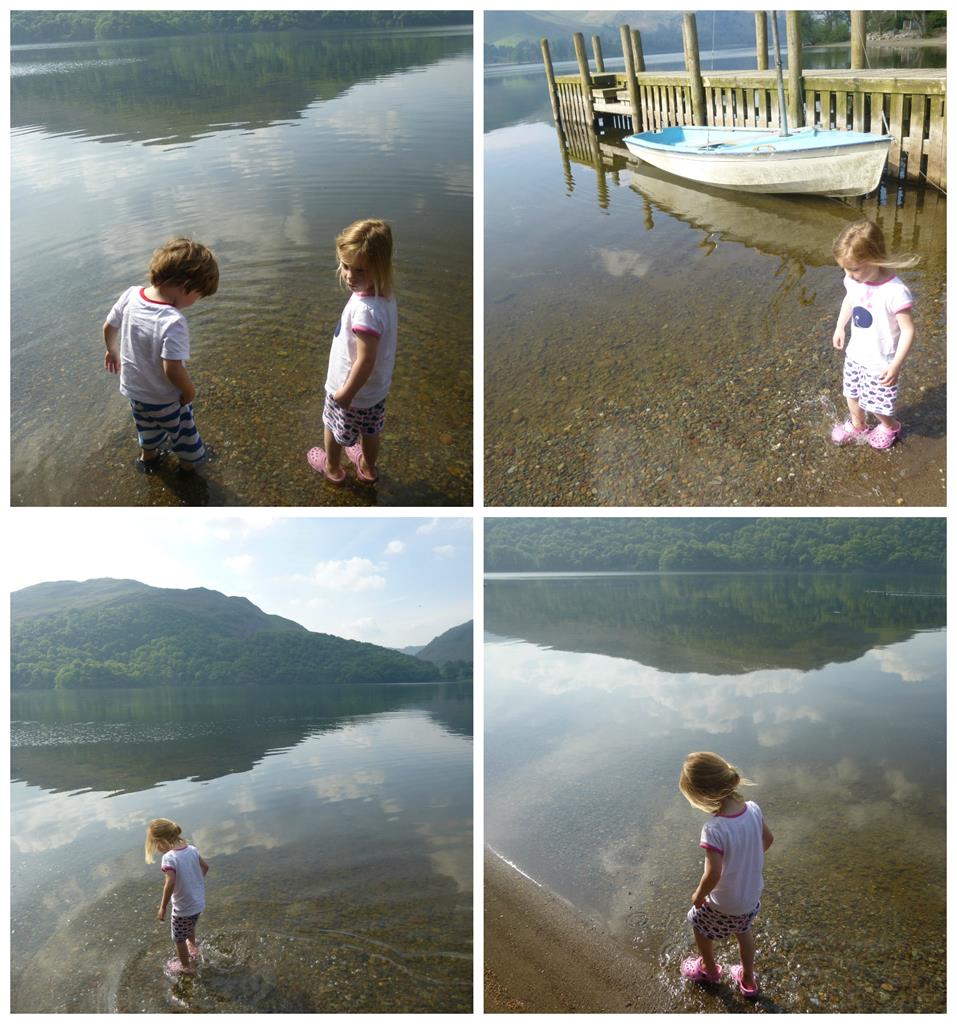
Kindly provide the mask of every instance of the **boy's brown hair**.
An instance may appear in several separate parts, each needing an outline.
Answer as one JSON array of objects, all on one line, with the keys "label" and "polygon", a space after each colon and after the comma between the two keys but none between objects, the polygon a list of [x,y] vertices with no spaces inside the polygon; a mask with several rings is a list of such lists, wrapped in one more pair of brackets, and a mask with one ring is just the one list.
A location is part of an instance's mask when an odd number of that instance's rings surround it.
[{"label": "boy's brown hair", "polygon": [[391,296],[393,289],[392,253],[393,245],[391,228],[385,221],[373,219],[365,219],[353,223],[344,229],[336,238],[336,254],[340,263],[339,274],[340,282],[345,282],[341,263],[350,263],[358,254],[365,258],[374,287],[376,296]]},{"label": "boy's brown hair", "polygon": [[182,237],[172,239],[154,252],[149,267],[150,282],[154,287],[166,284],[179,285],[189,291],[198,291],[205,297],[215,294],[219,284],[219,269],[214,254],[205,246],[188,238]]}]

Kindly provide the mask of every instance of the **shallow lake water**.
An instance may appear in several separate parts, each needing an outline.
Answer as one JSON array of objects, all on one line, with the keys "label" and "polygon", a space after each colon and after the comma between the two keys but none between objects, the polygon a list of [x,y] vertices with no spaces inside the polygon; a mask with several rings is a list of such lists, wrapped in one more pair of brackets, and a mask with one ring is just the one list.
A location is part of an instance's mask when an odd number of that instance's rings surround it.
[{"label": "shallow lake water", "polygon": [[[675,1012],[740,1010],[742,1002],[682,983],[677,968],[694,944],[685,916],[703,864],[698,842],[705,815],[688,805],[676,787],[682,759],[691,750],[716,750],[757,783],[745,793],[760,804],[776,839],[766,858],[762,909],[755,926],[763,994],[755,1009],[773,1012],[942,1012],[945,1006],[945,609],[943,580],[926,578],[724,574],[626,574],[486,579],[485,825],[487,846],[628,946],[648,970],[650,996],[661,1009]],[[719,945],[719,963],[736,964],[736,948]]]},{"label": "shallow lake water", "polygon": [[[618,132],[559,131],[551,121],[544,75],[490,69],[486,76],[485,499],[491,505],[935,505],[945,504],[945,195],[886,179],[876,194],[853,200],[748,195],[693,185],[630,159]],[[900,274],[914,292],[917,339],[902,373],[898,407],[905,426],[904,441],[889,452],[837,448],[829,440],[831,426],[847,412],[841,392],[842,355],[830,343],[844,293],[842,273],[831,257],[832,240],[847,224],[864,216],[879,222],[894,253],[918,252],[921,264]]]},{"label": "shallow lake water", "polygon": [[[303,688],[61,692],[14,695],[12,713],[12,1005],[15,1012],[469,1012],[472,1004],[472,704],[470,684]],[[209,863],[207,906],[197,927],[203,959],[194,978],[170,981],[163,966],[174,951],[168,924],[155,919],[164,881],[158,865],[143,862],[145,827],[154,816],[173,818]]]},{"label": "shallow lake water", "polygon": [[[13,48],[11,81],[12,267],[12,500],[14,504],[231,505],[460,505],[472,503],[472,31],[454,30],[277,33]],[[128,405],[102,366],[101,324],[122,290],[145,280],[150,254],[169,237],[185,232],[212,246],[221,264],[220,291],[189,310],[197,424],[215,453],[201,481],[184,484],[173,472],[138,475],[131,469],[137,448]],[[382,450],[380,484],[330,489],[309,469],[304,452],[321,441],[323,388],[332,333],[347,296],[335,279],[334,237],[348,222],[373,215],[393,224],[400,323],[399,349]]]}]

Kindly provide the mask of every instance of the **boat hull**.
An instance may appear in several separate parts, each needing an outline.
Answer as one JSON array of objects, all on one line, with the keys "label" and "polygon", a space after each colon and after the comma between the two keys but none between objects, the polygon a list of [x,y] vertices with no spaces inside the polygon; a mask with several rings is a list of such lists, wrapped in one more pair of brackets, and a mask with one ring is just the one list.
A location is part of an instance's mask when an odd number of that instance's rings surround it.
[{"label": "boat hull", "polygon": [[759,129],[700,129],[670,129],[657,133],[643,133],[626,137],[623,141],[633,155],[666,172],[695,181],[728,189],[760,193],[816,194],[840,196],[862,195],[872,191],[879,185],[891,139],[887,136],[870,136],[859,133],[831,131],[798,132],[783,138]]}]

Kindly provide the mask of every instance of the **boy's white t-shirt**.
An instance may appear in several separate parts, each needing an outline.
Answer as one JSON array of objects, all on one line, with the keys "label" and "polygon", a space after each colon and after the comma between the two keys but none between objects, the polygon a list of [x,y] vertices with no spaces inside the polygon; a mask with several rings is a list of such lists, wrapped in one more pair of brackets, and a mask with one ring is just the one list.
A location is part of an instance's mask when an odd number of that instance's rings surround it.
[{"label": "boy's white t-shirt", "polygon": [[740,915],[750,913],[758,904],[763,887],[763,815],[757,803],[747,801],[742,811],[732,816],[715,815],[703,826],[699,846],[722,853],[722,874],[717,886],[709,894],[708,901],[716,909],[727,915]]},{"label": "boy's white t-shirt", "polygon": [[334,334],[329,360],[325,391],[333,396],[345,383],[358,355],[354,333],[366,333],[378,339],[378,345],[373,373],[351,401],[351,407],[359,409],[369,408],[384,400],[390,390],[397,345],[397,306],[394,298],[353,293],[343,310]]},{"label": "boy's white t-shirt", "polygon": [[135,285],[124,292],[110,311],[106,322],[120,331],[120,392],[130,399],[149,404],[170,404],[180,402],[180,391],[168,379],[163,368],[163,359],[187,361],[190,353],[188,328],[184,314],[172,304],[147,299],[144,288]]},{"label": "boy's white t-shirt", "polygon": [[912,307],[914,298],[905,284],[896,276],[879,283],[857,282],[845,273],[844,285],[853,305],[850,339],[846,347],[846,358],[874,372],[883,372],[896,354],[900,333],[897,314]]},{"label": "boy's white t-shirt", "polygon": [[171,899],[172,913],[178,917],[185,917],[201,913],[205,908],[205,885],[198,851],[193,845],[186,845],[180,848],[170,850],[163,854],[160,867],[164,872],[175,871],[175,883]]}]

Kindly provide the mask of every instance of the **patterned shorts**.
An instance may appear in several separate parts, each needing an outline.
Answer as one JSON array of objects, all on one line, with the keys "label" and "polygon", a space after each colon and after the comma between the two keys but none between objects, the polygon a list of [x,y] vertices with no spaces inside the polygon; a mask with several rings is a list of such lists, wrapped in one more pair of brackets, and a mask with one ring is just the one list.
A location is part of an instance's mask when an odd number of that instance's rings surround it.
[{"label": "patterned shorts", "polygon": [[175,942],[183,942],[189,939],[195,939],[195,931],[197,922],[200,914],[180,917],[171,914],[171,936]]},{"label": "patterned shorts", "polygon": [[327,392],[323,412],[323,423],[329,428],[338,444],[344,447],[350,447],[359,440],[360,434],[373,435],[382,431],[385,417],[385,400],[371,407],[363,409],[350,408],[346,409],[336,402]]},{"label": "patterned shorts", "polygon": [[141,448],[147,452],[169,447],[183,463],[200,464],[206,457],[207,451],[194,422],[192,405],[181,405],[177,402],[163,405],[150,404],[129,400]]},{"label": "patterned shorts", "polygon": [[843,393],[845,397],[857,399],[861,409],[888,416],[894,415],[898,385],[886,386],[880,383],[880,375],[847,358],[844,365],[843,382]]},{"label": "patterned shorts", "polygon": [[694,929],[709,939],[715,940],[725,938],[733,934],[745,933],[749,931],[752,923],[760,909],[760,903],[749,913],[742,915],[727,915],[714,908],[706,901],[701,908],[692,907],[687,915],[687,919]]}]

